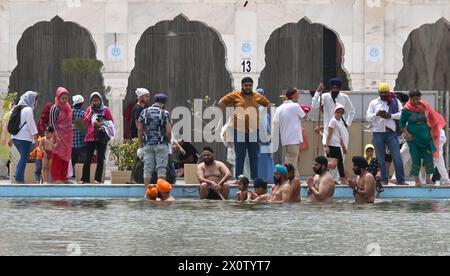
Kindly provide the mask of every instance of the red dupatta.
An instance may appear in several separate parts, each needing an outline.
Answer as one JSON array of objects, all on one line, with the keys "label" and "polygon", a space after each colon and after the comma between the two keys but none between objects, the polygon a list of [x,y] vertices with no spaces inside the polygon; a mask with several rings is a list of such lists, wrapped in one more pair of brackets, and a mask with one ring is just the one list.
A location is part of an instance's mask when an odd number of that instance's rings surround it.
[{"label": "red dupatta", "polygon": [[412,105],[411,100],[403,107],[411,112],[424,113],[427,119],[427,124],[431,131],[433,141],[435,145],[435,151],[433,154],[434,158],[439,158],[439,150],[438,152],[440,140],[439,138],[440,136],[440,131],[445,128],[446,124],[447,124],[445,118],[435,110],[426,102],[424,100],[420,100],[420,105],[416,106]]}]

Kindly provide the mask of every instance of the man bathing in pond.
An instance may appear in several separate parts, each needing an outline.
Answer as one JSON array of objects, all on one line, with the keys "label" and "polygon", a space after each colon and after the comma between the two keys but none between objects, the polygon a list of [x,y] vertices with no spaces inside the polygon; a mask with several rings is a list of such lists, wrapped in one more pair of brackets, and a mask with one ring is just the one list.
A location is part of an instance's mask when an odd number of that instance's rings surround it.
[{"label": "man bathing in pond", "polygon": [[236,197],[236,201],[241,202],[243,202],[247,200],[249,195],[251,195],[251,194],[248,190],[249,183],[249,179],[246,177],[242,175],[238,177],[235,184],[238,185],[239,189],[239,192],[237,192]]},{"label": "man bathing in pond", "polygon": [[286,167],[282,165],[277,165],[276,167],[275,165],[274,180],[276,186],[275,190],[273,192],[271,203],[290,203],[292,198],[293,189],[289,183],[288,176],[288,171]]},{"label": "man bathing in pond", "polygon": [[215,160],[214,153],[211,148],[205,147],[201,155],[201,158],[204,162],[198,165],[197,171],[197,175],[200,182],[200,195],[201,199],[219,200],[224,199],[228,199],[230,187],[226,182],[230,179],[231,175],[230,171],[224,163]]},{"label": "man bathing in pond", "polygon": [[300,179],[296,178],[295,173],[295,167],[291,164],[287,164],[285,165],[288,171],[288,176],[289,184],[291,185],[292,189],[292,202],[296,203],[300,203],[301,201],[301,183]]},{"label": "man bathing in pond", "polygon": [[312,203],[320,203],[320,202],[332,204],[335,188],[335,183],[333,178],[328,171],[328,158],[320,156],[315,159],[313,169],[315,173],[315,177],[309,177],[307,184],[309,189],[309,198]]},{"label": "man bathing in pond", "polygon": [[172,186],[172,185],[165,180],[163,179],[159,179],[155,188],[151,183],[147,188],[146,194],[146,198],[150,200],[156,201],[173,202],[175,201],[174,197],[171,196]]},{"label": "man bathing in pond", "polygon": [[353,160],[353,171],[357,176],[356,180],[354,179],[348,179],[348,184],[353,190],[355,198],[356,204],[360,204],[375,203],[376,183],[374,176],[367,170],[369,166],[367,160],[363,157],[353,157],[352,162]]},{"label": "man bathing in pond", "polygon": [[271,197],[267,192],[267,186],[268,186],[267,182],[259,178],[256,178],[254,182],[255,193],[253,193],[249,194],[249,198],[251,201],[252,202],[270,202],[271,198]]}]

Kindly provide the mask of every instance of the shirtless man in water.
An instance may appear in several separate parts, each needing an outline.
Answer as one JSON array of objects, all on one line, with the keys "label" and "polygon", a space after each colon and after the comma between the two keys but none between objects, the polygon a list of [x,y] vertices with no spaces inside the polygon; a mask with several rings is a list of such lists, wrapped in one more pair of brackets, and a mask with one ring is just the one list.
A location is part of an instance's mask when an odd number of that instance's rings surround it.
[{"label": "shirtless man in water", "polygon": [[326,203],[330,204],[333,203],[333,199],[335,188],[335,183],[333,178],[328,171],[328,158],[320,156],[315,159],[315,163],[313,169],[316,174],[314,178],[310,177],[307,182],[309,189],[309,198],[312,203]]},{"label": "shirtless man in water", "polygon": [[352,179],[347,180],[349,185],[353,190],[356,204],[367,204],[374,203],[376,196],[375,197],[376,191],[376,181],[374,177],[371,173],[367,171],[368,163],[366,159],[362,157],[353,157],[352,161],[353,163],[353,169],[354,173],[358,176],[356,180]]},{"label": "shirtless man in water", "polygon": [[147,199],[149,200],[161,202],[174,202],[175,200],[173,196],[171,194],[172,189],[172,185],[163,179],[158,179],[156,187],[155,187],[151,184],[147,187],[146,196]]},{"label": "shirtless man in water", "polygon": [[197,175],[200,182],[200,195],[201,199],[220,200],[223,198],[228,200],[229,194],[230,186],[226,183],[232,175],[230,171],[224,163],[215,160],[214,153],[211,148],[206,147],[203,150],[201,157],[204,162],[198,165],[197,171]]},{"label": "shirtless man in water", "polygon": [[288,175],[288,171],[286,167],[282,165],[275,165],[274,179],[276,186],[275,190],[273,192],[272,196],[271,203],[288,203],[292,202],[292,196],[293,190],[290,184],[289,185]]},{"label": "shirtless man in water", "polygon": [[291,164],[287,164],[285,165],[288,171],[288,176],[289,184],[291,185],[293,194],[292,195],[292,202],[296,203],[300,203],[301,201],[301,181],[297,178],[295,176],[295,167]]}]

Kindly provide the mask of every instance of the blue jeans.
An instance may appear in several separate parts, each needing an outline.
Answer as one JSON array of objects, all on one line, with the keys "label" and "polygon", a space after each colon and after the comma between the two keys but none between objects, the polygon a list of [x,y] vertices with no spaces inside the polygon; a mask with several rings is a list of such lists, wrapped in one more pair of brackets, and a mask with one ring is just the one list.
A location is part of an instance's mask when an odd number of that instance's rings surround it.
[{"label": "blue jeans", "polygon": [[388,176],[385,159],[386,151],[386,145],[389,150],[392,156],[393,161],[395,169],[396,177],[398,183],[404,183],[405,179],[404,168],[402,158],[400,152],[400,146],[397,134],[394,132],[389,132],[383,133],[379,132],[375,132],[373,135],[373,142],[376,152],[377,159],[378,159],[380,164],[383,180],[387,182],[389,178]]},{"label": "blue jeans", "polygon": [[42,160],[37,160],[36,158],[35,163],[35,179],[37,183],[40,183],[41,181],[42,169],[43,163],[42,165]]},{"label": "blue jeans", "polygon": [[244,133],[235,131],[234,136],[235,147],[236,159],[236,178],[243,174],[246,155],[248,151],[248,155],[250,164],[251,175],[251,179],[254,180],[258,177],[258,166],[259,168],[258,160],[258,156],[260,152],[260,148],[258,136],[258,132],[248,133]]},{"label": "blue jeans", "polygon": [[27,163],[28,159],[29,159],[29,155],[32,149],[32,142],[28,141],[19,140],[13,139],[13,143],[15,147],[16,147],[20,154],[20,159],[17,165],[15,173],[16,181],[19,182],[25,182],[24,176]]}]

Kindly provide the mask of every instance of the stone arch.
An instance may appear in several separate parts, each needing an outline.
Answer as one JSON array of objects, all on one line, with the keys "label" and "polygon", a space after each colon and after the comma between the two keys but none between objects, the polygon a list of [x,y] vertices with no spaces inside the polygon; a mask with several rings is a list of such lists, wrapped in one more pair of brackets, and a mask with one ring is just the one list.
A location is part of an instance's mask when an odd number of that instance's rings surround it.
[{"label": "stone arch", "polygon": [[104,94],[103,78],[101,72],[103,63],[97,60],[95,44],[89,31],[78,24],[73,22],[66,22],[56,15],[51,21],[42,21],[25,30],[17,46],[17,65],[12,72],[10,77],[9,90],[18,92],[19,96],[28,90],[36,91],[40,93],[39,105],[36,109],[36,113],[40,113],[45,103],[54,101],[54,94],[57,87],[64,86],[73,94],[80,94],[88,98],[91,92],[98,91]]},{"label": "stone arch", "polygon": [[437,90],[450,90],[450,24],[446,19],[442,18],[433,24],[425,24],[411,32],[403,48],[403,67],[400,71],[396,83],[395,90],[408,90],[415,89],[432,91]]},{"label": "stone arch", "polygon": [[[131,121],[131,110],[136,102],[135,90],[140,87],[144,87],[150,90],[153,96],[159,90],[169,95],[169,109],[178,106],[189,106],[188,101],[193,102],[194,99],[201,99],[208,95],[212,101],[204,105],[210,105],[232,90],[232,77],[226,66],[226,52],[224,44],[219,34],[213,29],[199,21],[190,21],[185,15],[181,14],[172,20],[162,21],[151,27],[145,31],[137,44],[135,51],[135,64],[128,81],[127,95],[124,102],[124,112],[125,138],[130,137],[129,128]],[[215,148],[219,155],[225,156],[224,147],[220,145]]]},{"label": "stone arch", "polygon": [[297,87],[303,90],[315,89],[322,79],[327,86],[327,80],[338,75],[344,82],[344,88],[349,89],[349,83],[346,72],[343,68],[344,54],[344,48],[337,34],[332,30],[321,24],[313,23],[306,17],[295,23],[288,23],[277,29],[272,33],[265,47],[265,55],[266,67],[262,70],[259,82],[259,86],[263,87],[270,96],[271,100],[275,102],[280,102],[278,96],[280,92],[291,87]]}]

